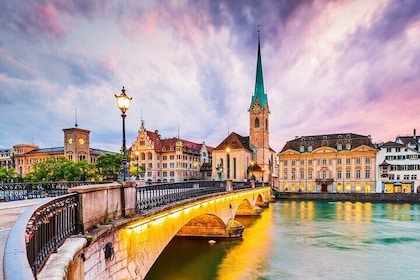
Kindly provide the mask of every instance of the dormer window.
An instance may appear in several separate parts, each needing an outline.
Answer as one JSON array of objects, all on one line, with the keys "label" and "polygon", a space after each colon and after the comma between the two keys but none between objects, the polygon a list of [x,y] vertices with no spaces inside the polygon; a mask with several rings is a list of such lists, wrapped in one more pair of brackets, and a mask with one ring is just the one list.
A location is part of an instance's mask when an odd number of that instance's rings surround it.
[{"label": "dormer window", "polygon": [[351,149],[351,145],[352,144],[348,143],[346,145],[346,150],[350,150]]},{"label": "dormer window", "polygon": [[312,152],[313,148],[312,145],[309,145],[308,148],[308,152]]},{"label": "dormer window", "polygon": [[323,136],[323,140],[326,140],[327,138],[327,136]]},{"label": "dormer window", "polygon": [[342,150],[342,144],[337,144],[337,150],[340,150],[338,151]]},{"label": "dormer window", "polygon": [[302,144],[300,147],[300,152],[304,152],[304,148],[305,148]]}]

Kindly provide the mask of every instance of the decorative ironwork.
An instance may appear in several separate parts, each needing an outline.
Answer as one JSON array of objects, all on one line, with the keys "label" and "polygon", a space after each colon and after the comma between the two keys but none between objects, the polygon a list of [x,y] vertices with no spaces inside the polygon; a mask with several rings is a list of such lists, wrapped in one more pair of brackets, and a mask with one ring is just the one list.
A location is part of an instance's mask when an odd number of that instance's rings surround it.
[{"label": "decorative ironwork", "polygon": [[[210,194],[226,192],[226,181],[187,181],[189,182],[173,183],[169,183],[154,185],[148,185],[137,188],[137,210],[139,211],[149,209],[160,206],[179,201]],[[251,188],[250,182],[233,182],[233,190]]]},{"label": "decorative ironwork", "polygon": [[68,182],[36,182],[14,183],[4,183],[0,184],[0,201],[10,201],[36,198],[55,197],[67,194],[67,190],[72,187],[95,184],[103,184],[108,182],[75,181]]},{"label": "decorative ironwork", "polygon": [[26,251],[29,263],[30,264],[34,275],[36,275],[41,269],[45,263],[48,257],[51,253],[56,251],[58,247],[62,245],[66,238],[77,233],[77,214],[78,198],[77,194],[70,194],[50,201],[40,206],[32,215],[27,224],[25,233]]}]

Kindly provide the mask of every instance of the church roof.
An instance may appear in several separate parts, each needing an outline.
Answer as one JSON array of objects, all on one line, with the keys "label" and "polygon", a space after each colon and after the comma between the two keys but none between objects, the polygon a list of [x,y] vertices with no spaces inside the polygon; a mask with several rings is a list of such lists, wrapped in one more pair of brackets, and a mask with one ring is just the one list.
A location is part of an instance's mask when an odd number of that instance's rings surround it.
[{"label": "church roof", "polygon": [[227,136],[214,150],[224,150],[228,147],[231,149],[246,149],[252,151],[250,148],[249,136],[245,137],[238,134],[234,132],[233,132]]},{"label": "church roof", "polygon": [[263,75],[261,58],[260,41],[260,33],[258,30],[258,47],[257,60],[256,75],[256,79],[254,93],[251,100],[250,109],[257,99],[263,108],[267,105],[268,105],[267,96],[264,89]]}]

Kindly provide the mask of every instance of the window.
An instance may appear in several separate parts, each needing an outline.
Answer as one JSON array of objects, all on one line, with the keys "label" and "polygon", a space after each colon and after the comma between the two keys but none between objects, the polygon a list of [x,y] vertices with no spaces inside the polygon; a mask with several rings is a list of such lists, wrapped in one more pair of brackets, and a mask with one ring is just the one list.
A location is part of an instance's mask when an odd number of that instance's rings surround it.
[{"label": "window", "polygon": [[397,149],[396,147],[396,152],[400,152],[401,150],[399,146]]},{"label": "window", "polygon": [[256,118],[255,121],[254,126],[255,128],[259,128],[260,127],[260,123],[258,118]]},{"label": "window", "polygon": [[337,150],[342,150],[342,144],[338,144],[337,146]]},{"label": "window", "polygon": [[296,171],[293,169],[291,173],[291,174],[292,179],[291,177],[292,180],[296,179]]},{"label": "window", "polygon": [[304,179],[304,170],[301,170],[300,173],[300,179]]},{"label": "window", "polygon": [[356,164],[360,165],[361,159],[360,158],[356,158],[356,160],[355,158]]},{"label": "window", "polygon": [[325,159],[322,160],[322,165],[326,166],[325,165],[327,164],[327,160]]},{"label": "window", "polygon": [[395,176],[394,178],[394,174],[389,174],[389,180],[394,180]]},{"label": "window", "polygon": [[360,179],[361,178],[361,174],[360,169],[356,169],[356,175],[355,173],[356,179]]},{"label": "window", "polygon": [[417,175],[413,174],[415,175],[411,175],[411,180],[417,180]]},{"label": "window", "polygon": [[408,175],[404,175],[404,180],[409,180],[410,176]]},{"label": "window", "polygon": [[284,179],[288,179],[288,173],[286,169],[284,172]]},{"label": "window", "polygon": [[308,171],[308,179],[312,179],[312,171],[310,171],[312,170]]},{"label": "window", "polygon": [[387,148],[386,151],[387,152],[391,152],[391,148]]},{"label": "window", "polygon": [[312,165],[312,159],[311,159],[309,160],[308,161],[308,165]]},{"label": "window", "polygon": [[170,160],[174,160],[175,158],[175,156],[174,155],[170,155]]},{"label": "window", "polygon": [[322,179],[326,179],[327,177],[326,173],[327,175],[327,173],[324,169],[322,172]]},{"label": "window", "polygon": [[338,158],[337,161],[337,165],[341,165],[342,163],[342,162],[341,158]]},{"label": "window", "polygon": [[308,152],[312,152],[313,148],[312,145],[309,145],[308,148]]},{"label": "window", "polygon": [[288,161],[286,160],[284,160],[283,163],[284,166],[287,166],[288,165]]},{"label": "window", "polygon": [[304,152],[304,146],[302,144],[300,147],[300,152]]},{"label": "window", "polygon": [[365,159],[365,164],[370,164],[371,163],[371,159],[368,157],[366,158]]},{"label": "window", "polygon": [[295,160],[292,160],[291,165],[294,166],[295,166]]},{"label": "window", "polygon": [[342,171],[341,170],[337,170],[337,179],[341,179],[342,177]]},{"label": "window", "polygon": [[167,156],[165,154],[163,157],[163,160],[167,160]]},{"label": "window", "polygon": [[370,177],[370,169],[366,169],[365,172],[365,179],[370,179],[371,175]]},{"label": "window", "polygon": [[170,171],[170,177],[174,177],[175,172],[174,171]]},{"label": "window", "polygon": [[346,179],[350,179],[351,175],[351,172],[348,168],[346,171]]},{"label": "window", "polygon": [[351,163],[351,159],[350,158],[346,158],[346,165],[350,165]]},{"label": "window", "polygon": [[300,165],[303,166],[304,166],[304,160],[300,160]]},{"label": "window", "polygon": [[349,150],[351,149],[351,144],[349,143],[346,144],[346,149]]}]

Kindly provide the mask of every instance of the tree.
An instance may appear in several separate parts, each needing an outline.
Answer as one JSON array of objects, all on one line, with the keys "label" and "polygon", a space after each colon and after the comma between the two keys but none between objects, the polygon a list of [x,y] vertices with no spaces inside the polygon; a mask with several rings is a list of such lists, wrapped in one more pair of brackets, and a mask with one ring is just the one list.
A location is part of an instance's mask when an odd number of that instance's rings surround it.
[{"label": "tree", "polygon": [[14,168],[2,167],[0,167],[0,179],[3,183],[4,181],[8,182],[13,178],[16,176],[16,172]]},{"label": "tree", "polygon": [[118,177],[118,173],[120,172],[122,159],[122,155],[118,154],[104,153],[99,156],[96,163],[97,176],[100,176],[102,180],[109,180],[116,181]]}]

